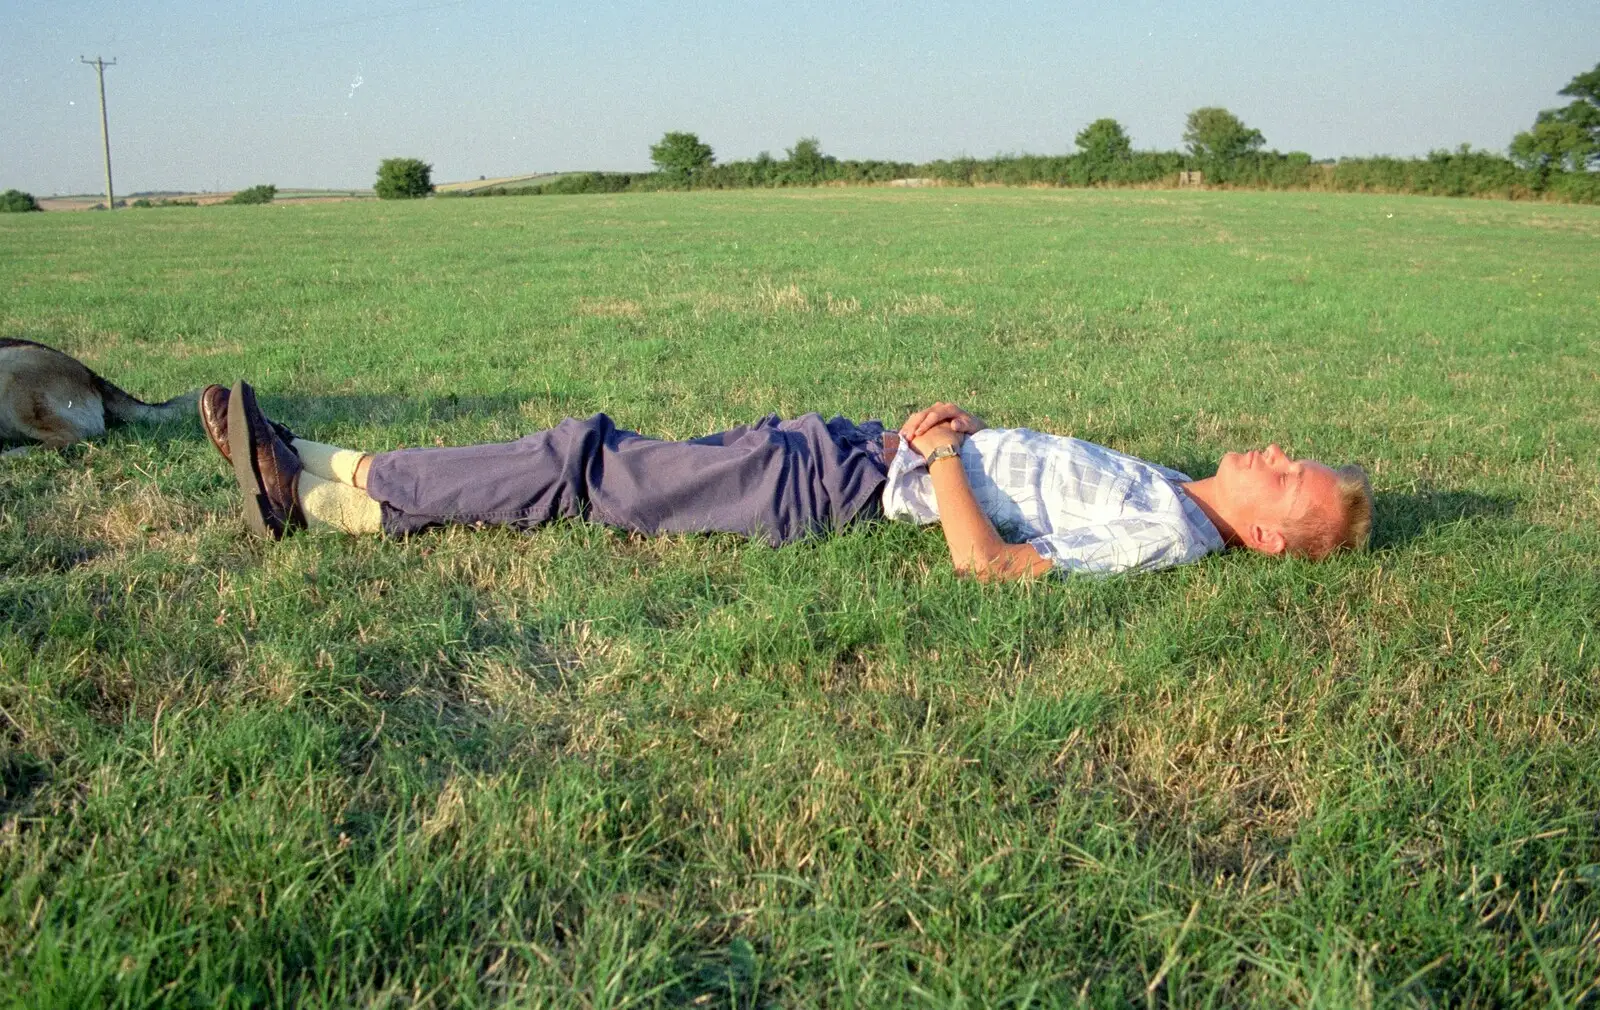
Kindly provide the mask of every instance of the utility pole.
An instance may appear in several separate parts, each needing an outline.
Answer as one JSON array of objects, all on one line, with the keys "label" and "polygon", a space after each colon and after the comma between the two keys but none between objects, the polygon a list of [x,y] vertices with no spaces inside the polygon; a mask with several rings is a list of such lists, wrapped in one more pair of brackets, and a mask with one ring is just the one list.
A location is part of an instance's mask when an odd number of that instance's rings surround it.
[{"label": "utility pole", "polygon": [[79,62],[95,67],[99,82],[99,91],[105,175],[106,207],[108,211],[114,209],[113,185],[104,81],[104,69],[109,66],[116,66],[115,60],[108,62],[98,57],[93,62],[81,56]]}]

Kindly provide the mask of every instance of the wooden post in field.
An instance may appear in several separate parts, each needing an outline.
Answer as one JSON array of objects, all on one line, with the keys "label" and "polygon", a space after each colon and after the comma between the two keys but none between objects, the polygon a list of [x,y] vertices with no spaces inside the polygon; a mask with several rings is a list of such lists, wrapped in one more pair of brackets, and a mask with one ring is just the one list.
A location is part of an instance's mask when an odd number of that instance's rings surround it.
[{"label": "wooden post in field", "polygon": [[108,62],[97,56],[96,60],[90,61],[80,55],[80,62],[96,68],[98,79],[104,161],[106,201],[107,210],[114,210],[114,201],[108,125],[104,81],[104,69],[109,66],[116,66],[115,60]]}]

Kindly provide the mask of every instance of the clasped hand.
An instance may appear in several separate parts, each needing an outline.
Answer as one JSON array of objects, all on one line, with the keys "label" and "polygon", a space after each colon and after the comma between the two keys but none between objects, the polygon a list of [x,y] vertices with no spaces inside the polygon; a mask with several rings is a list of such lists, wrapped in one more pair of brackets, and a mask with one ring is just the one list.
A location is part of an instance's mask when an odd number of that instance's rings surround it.
[{"label": "clasped hand", "polygon": [[984,421],[952,403],[940,402],[910,415],[899,429],[902,439],[910,443],[919,454],[925,456],[944,444],[960,447],[968,435],[986,428]]}]

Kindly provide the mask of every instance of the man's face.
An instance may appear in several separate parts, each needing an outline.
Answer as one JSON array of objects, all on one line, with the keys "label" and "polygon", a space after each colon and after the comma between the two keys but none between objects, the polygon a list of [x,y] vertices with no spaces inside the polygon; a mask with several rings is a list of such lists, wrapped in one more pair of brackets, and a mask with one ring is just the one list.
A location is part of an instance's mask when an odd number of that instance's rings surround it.
[{"label": "man's face", "polygon": [[[1215,484],[1230,507],[1236,531],[1247,547],[1269,553],[1280,553],[1293,545],[1291,531],[1303,526],[1307,516],[1319,510],[1338,510],[1339,495],[1337,477],[1329,466],[1309,459],[1291,460],[1276,443],[1263,450],[1227,453],[1220,461]],[[1324,515],[1337,515],[1336,511],[1324,511]]]}]

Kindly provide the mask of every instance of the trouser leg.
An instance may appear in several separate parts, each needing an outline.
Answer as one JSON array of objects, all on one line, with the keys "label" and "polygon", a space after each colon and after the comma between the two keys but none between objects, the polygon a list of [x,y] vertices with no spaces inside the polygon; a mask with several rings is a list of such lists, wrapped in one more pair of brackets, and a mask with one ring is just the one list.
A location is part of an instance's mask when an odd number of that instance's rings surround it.
[{"label": "trouser leg", "polygon": [[448,523],[501,524],[527,529],[558,518],[585,518],[645,533],[721,531],[787,542],[829,525],[846,523],[881,486],[884,468],[857,427],[842,419],[824,423],[816,414],[785,423],[770,417],[755,425],[685,442],[658,441],[618,428],[605,414],[583,420],[567,419],[554,428],[507,443],[443,449],[416,449],[374,455],[367,479],[367,492],[382,503],[384,531],[398,535]]}]

